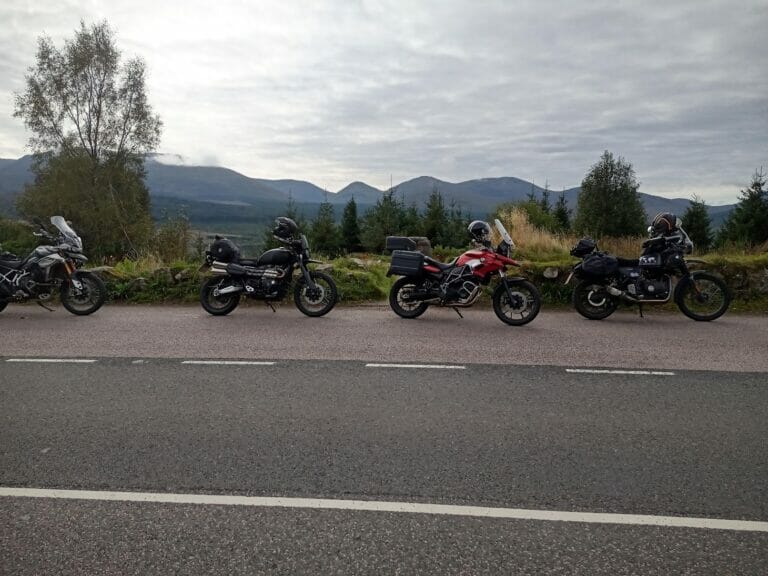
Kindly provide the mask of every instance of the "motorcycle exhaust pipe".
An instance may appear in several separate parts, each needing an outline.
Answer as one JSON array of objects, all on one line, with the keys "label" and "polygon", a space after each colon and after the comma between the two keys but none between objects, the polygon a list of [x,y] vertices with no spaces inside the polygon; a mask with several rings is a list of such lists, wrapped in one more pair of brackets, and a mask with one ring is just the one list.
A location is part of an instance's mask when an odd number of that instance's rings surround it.
[{"label": "motorcycle exhaust pipe", "polygon": [[639,303],[639,300],[631,296],[626,292],[611,286],[607,286],[606,290],[610,295],[621,298],[629,302],[634,303]]},{"label": "motorcycle exhaust pipe", "polygon": [[241,292],[244,288],[240,286],[229,286],[219,290],[215,293],[216,296],[229,294],[237,292]]}]

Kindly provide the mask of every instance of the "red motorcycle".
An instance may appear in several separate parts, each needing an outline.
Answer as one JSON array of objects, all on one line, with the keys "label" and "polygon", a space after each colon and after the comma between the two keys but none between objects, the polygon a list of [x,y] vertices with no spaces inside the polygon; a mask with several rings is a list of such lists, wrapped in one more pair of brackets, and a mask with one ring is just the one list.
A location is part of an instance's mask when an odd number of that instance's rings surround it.
[{"label": "red motorcycle", "polygon": [[393,285],[389,295],[390,306],[397,315],[404,318],[415,318],[423,314],[430,305],[453,307],[460,316],[459,308],[472,306],[495,275],[501,278],[492,295],[494,311],[500,320],[510,325],[520,326],[532,321],[540,311],[541,301],[539,292],[534,284],[522,277],[508,277],[505,273],[508,266],[521,266],[518,262],[509,256],[515,245],[498,218],[494,223],[502,239],[494,251],[491,246],[491,228],[487,222],[476,220],[469,225],[468,230],[477,247],[466,252],[450,263],[442,263],[416,250],[416,243],[408,237],[387,237],[386,248],[392,251],[392,261],[386,276],[395,275],[402,276]]}]

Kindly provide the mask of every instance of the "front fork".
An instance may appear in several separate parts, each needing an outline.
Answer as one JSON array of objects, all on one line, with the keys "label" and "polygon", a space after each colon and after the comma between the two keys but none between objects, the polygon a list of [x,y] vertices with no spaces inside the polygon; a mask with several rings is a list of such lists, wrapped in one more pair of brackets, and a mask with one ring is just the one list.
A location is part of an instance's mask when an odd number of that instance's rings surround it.
[{"label": "front fork", "polygon": [[300,262],[299,265],[303,276],[308,287],[313,290],[317,287],[306,265],[302,262]]},{"label": "front fork", "polygon": [[72,285],[76,292],[76,293],[80,293],[83,289],[83,285],[81,281],[77,278],[76,273],[76,268],[74,264],[71,260],[65,260],[63,265],[68,280]]},{"label": "front fork", "polygon": [[499,274],[502,284],[504,285],[507,296],[509,302],[513,302],[513,293],[510,284],[509,280],[505,274],[503,270],[499,270]]}]

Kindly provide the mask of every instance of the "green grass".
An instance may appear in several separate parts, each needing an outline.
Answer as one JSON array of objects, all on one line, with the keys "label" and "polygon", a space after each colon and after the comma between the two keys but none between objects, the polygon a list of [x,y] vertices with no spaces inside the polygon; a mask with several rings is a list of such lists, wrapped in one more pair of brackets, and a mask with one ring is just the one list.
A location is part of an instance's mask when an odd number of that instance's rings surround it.
[{"label": "green grass", "polygon": [[[101,275],[107,283],[110,300],[115,302],[146,303],[197,302],[199,288],[206,275],[199,270],[200,262],[175,262],[167,266],[154,256],[146,256],[138,260],[123,260]],[[700,258],[706,262],[702,267],[725,278],[733,293],[732,312],[768,313],[768,254],[713,254]],[[328,271],[337,282],[341,304],[355,304],[386,301],[390,289],[396,277],[386,277],[390,257],[361,254],[359,258],[337,258],[317,267]],[[542,261],[522,260],[522,269],[510,270],[510,274],[525,276],[537,285],[542,295],[544,305],[565,307],[570,305],[573,284],[565,285],[565,281],[572,267],[579,260],[566,255]],[[555,279],[544,277],[545,270],[552,268],[559,271]],[[440,259],[445,260],[451,254],[440,254]]]}]

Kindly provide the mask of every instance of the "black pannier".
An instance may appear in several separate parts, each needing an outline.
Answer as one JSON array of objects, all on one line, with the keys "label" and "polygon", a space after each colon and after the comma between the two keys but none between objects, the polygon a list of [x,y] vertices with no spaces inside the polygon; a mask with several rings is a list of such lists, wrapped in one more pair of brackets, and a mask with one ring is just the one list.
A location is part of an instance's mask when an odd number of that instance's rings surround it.
[{"label": "black pannier", "polygon": [[392,255],[391,263],[387,275],[413,276],[421,273],[424,260],[424,256],[421,252],[413,251],[409,251],[395,250]]},{"label": "black pannier", "polygon": [[605,276],[614,273],[618,270],[619,266],[618,258],[612,255],[600,252],[587,256],[582,263],[582,271],[587,274],[597,276]]},{"label": "black pannier", "polygon": [[385,240],[385,249],[389,251],[401,250],[402,251],[412,251],[416,250],[416,242],[412,239],[408,237],[394,236],[387,236]]},{"label": "black pannier", "polygon": [[391,251],[399,250],[410,251],[418,251],[428,256],[432,256],[432,247],[428,238],[424,237],[413,237],[387,236],[385,242],[385,249]]},{"label": "black pannier", "polygon": [[589,238],[583,238],[571,249],[570,254],[575,257],[582,258],[597,249],[597,244],[593,239]]},{"label": "black pannier", "polygon": [[209,251],[212,259],[221,262],[231,262],[239,259],[240,253],[238,246],[233,242],[226,238],[220,238],[211,244]]}]

